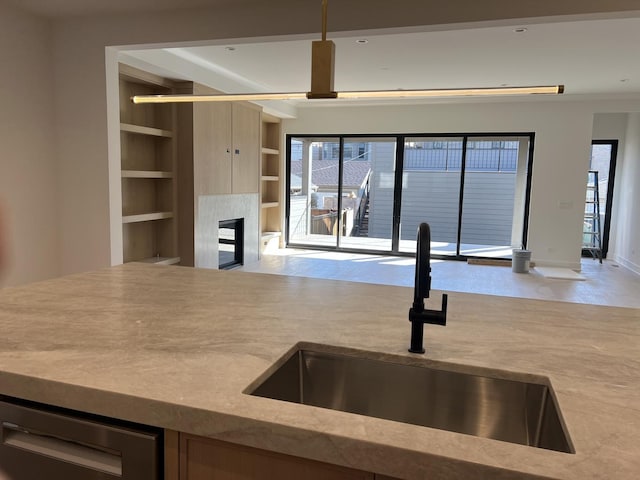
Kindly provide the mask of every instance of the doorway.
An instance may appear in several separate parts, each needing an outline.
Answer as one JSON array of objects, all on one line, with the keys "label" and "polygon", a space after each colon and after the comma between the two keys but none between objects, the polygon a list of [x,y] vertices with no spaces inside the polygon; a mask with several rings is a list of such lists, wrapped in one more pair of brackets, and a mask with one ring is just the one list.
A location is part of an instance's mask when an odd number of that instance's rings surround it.
[{"label": "doorway", "polygon": [[[602,258],[606,258],[608,250],[610,235],[610,229],[612,209],[615,175],[618,146],[618,140],[592,140],[590,164],[589,170],[598,171],[598,183],[600,214],[600,224],[602,227],[602,242],[601,246]],[[583,256],[592,256],[588,251],[583,251]]]}]

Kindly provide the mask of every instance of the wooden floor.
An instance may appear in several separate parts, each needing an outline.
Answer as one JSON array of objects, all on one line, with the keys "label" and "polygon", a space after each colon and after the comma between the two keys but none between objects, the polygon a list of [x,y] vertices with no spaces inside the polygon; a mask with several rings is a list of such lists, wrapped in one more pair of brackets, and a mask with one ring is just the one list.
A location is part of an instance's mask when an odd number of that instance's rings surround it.
[{"label": "wooden floor", "polygon": [[[465,292],[516,297],[564,301],[568,302],[640,308],[640,276],[614,262],[605,260],[602,264],[590,259],[583,259],[581,273],[586,279],[582,281],[546,278],[533,268],[527,273],[513,273],[510,267],[485,265],[470,265],[465,262],[437,260],[432,260],[432,288],[436,290]],[[415,259],[407,257],[398,257],[291,249],[283,249],[264,254],[259,262],[241,267],[241,270],[284,275],[334,279],[412,287],[414,283]]]}]

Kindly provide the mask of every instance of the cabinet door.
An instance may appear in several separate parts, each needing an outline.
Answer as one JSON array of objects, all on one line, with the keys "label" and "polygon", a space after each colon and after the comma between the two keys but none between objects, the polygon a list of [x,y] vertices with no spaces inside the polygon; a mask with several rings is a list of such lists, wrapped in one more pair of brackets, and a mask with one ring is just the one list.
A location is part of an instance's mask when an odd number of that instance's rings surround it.
[{"label": "cabinet door", "polygon": [[373,480],[373,474],[319,462],[242,446],[185,434],[180,434],[180,480],[274,480]]},{"label": "cabinet door", "polygon": [[230,102],[213,102],[209,103],[194,103],[193,110],[194,119],[193,124],[194,131],[193,135],[194,175],[194,195],[196,200],[199,195],[226,194],[232,193],[231,114],[232,107]]},{"label": "cabinet door", "polygon": [[260,139],[261,120],[259,110],[250,106],[234,103],[232,107],[233,166],[232,171],[232,187],[233,193],[258,193],[259,189],[260,163],[261,156]]}]

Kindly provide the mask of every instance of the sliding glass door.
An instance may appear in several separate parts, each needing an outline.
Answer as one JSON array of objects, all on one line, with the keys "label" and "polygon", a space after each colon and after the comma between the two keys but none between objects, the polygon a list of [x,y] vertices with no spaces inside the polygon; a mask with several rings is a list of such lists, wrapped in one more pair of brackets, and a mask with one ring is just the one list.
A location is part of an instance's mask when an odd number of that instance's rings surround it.
[{"label": "sliding glass door", "polygon": [[309,138],[292,138],[289,147],[290,156],[289,169],[289,210],[288,226],[289,242],[297,244],[333,248],[337,247],[340,224],[338,213],[339,209],[339,191],[341,168],[341,138],[324,138],[319,139]]},{"label": "sliding glass door", "polygon": [[528,167],[529,137],[519,138],[491,137],[469,137],[466,146],[460,241],[460,255],[466,257],[478,256],[483,257],[509,258],[513,247],[521,248],[522,244]]},{"label": "sliding glass door", "polygon": [[320,137],[292,136],[288,138],[289,200],[287,207],[287,245],[385,253],[414,253],[416,246],[416,230],[421,221],[431,225],[432,254],[446,258],[489,257],[510,258],[512,248],[525,247],[533,134],[502,134],[498,135],[436,135],[352,136]]},{"label": "sliding glass door", "polygon": [[396,139],[390,138],[362,137],[364,138],[345,138],[343,148],[343,171],[341,184],[343,217],[345,224],[341,231],[340,246],[344,248],[380,251],[391,251],[392,247],[394,188],[396,156]]},{"label": "sliding glass door", "polygon": [[430,224],[432,255],[457,256],[459,204],[460,200],[461,172],[463,153],[463,138],[459,137],[448,138],[428,137],[406,137],[404,141],[401,206],[400,211],[399,252],[415,252],[417,228],[422,221]]}]

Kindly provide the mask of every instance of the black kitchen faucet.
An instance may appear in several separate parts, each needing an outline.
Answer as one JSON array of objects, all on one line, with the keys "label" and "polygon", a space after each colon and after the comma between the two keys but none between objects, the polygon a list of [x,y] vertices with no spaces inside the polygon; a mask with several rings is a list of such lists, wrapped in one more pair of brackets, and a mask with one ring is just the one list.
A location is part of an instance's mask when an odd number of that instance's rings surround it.
[{"label": "black kitchen faucet", "polygon": [[414,298],[412,307],[409,311],[409,320],[411,323],[411,339],[409,352],[414,353],[424,353],[423,340],[423,327],[425,323],[446,326],[447,300],[447,294],[442,295],[442,310],[425,310],[424,300],[429,297],[431,287],[430,246],[430,228],[428,224],[423,222],[419,225],[417,233],[417,241]]}]

